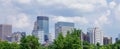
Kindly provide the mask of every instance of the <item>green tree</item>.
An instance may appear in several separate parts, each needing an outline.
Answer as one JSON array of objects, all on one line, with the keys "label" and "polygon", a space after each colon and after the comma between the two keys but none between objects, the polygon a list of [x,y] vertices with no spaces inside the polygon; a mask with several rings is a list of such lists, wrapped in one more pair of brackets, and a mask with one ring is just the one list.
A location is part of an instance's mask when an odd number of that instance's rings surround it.
[{"label": "green tree", "polygon": [[[19,44],[12,42],[14,43],[10,43],[10,45],[11,49],[20,49],[20,45]],[[10,49],[10,48],[9,47],[9,49]]]},{"label": "green tree", "polygon": [[81,30],[79,30],[73,29],[75,30],[70,31],[72,32],[68,31],[66,37],[63,37],[62,33],[61,32],[56,40],[55,38],[54,44],[53,44],[55,49],[81,49],[81,45],[80,34]]},{"label": "green tree", "polygon": [[120,49],[120,40],[118,40],[113,46],[114,49]]},{"label": "green tree", "polygon": [[34,36],[27,36],[22,38],[21,39],[20,48],[23,49],[39,49],[40,47],[40,43],[38,42],[38,38],[37,38]]},{"label": "green tree", "polygon": [[19,49],[19,44],[15,43],[10,43],[6,41],[0,41],[0,49]]},{"label": "green tree", "polygon": [[[101,46],[99,42],[97,42],[96,47],[98,49],[100,49],[100,45]],[[102,46],[101,48],[103,48]]]},{"label": "green tree", "polygon": [[63,49],[64,45],[64,38],[62,34],[63,33],[59,33],[59,35],[57,39],[56,38],[54,42],[55,48],[56,49]]}]

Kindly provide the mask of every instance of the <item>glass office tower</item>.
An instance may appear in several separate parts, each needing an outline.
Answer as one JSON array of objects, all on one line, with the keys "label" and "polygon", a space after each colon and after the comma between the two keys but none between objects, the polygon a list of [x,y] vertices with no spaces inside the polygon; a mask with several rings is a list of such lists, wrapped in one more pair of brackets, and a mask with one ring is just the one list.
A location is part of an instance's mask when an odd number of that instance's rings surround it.
[{"label": "glass office tower", "polygon": [[[39,16],[37,17],[37,20],[34,25],[33,33],[32,33],[34,36],[39,36],[40,32],[43,32],[41,34],[43,34],[45,36],[43,37],[44,38],[44,41],[48,41],[49,39],[48,39],[48,35],[49,35],[49,18],[45,16]],[[40,38],[40,37],[37,37]],[[44,34],[43,33],[44,33]]]}]

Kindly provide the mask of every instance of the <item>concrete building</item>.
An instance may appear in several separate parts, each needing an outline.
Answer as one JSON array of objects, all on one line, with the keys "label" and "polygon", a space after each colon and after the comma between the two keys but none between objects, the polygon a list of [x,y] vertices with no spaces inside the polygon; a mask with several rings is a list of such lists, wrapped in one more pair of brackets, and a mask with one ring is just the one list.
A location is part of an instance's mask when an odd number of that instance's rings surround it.
[{"label": "concrete building", "polygon": [[24,32],[14,32],[11,37],[12,37],[12,42],[15,42],[20,43],[21,38],[26,36],[26,33]]},{"label": "concrete building", "polygon": [[55,36],[55,34],[53,33],[49,33],[49,39],[50,43],[54,42]]},{"label": "concrete building", "polygon": [[72,31],[74,28],[74,23],[68,22],[57,22],[55,25],[55,38],[57,38],[59,33],[62,33],[64,37],[65,37],[68,31]]},{"label": "concrete building", "polygon": [[118,42],[116,41],[120,40],[120,34],[117,35],[119,36],[115,38],[115,42]]},{"label": "concrete building", "polygon": [[90,40],[91,45],[92,44],[93,44],[97,45],[95,44],[100,43],[100,45],[103,45],[103,33],[100,28],[96,27],[94,28],[88,28],[88,32]]},{"label": "concrete building", "polygon": [[118,34],[118,40],[120,40],[120,34]]},{"label": "concrete building", "polygon": [[89,38],[88,34],[82,33],[83,35],[82,34],[83,41],[89,42]]},{"label": "concrete building", "polygon": [[111,44],[112,44],[112,37],[104,37],[103,39],[103,43],[104,45]]},{"label": "concrete building", "polygon": [[[32,35],[37,36],[35,37],[39,38],[40,44],[41,43],[43,43],[43,40],[45,42],[49,41],[49,18],[45,16],[38,16],[37,18],[37,22],[36,20],[34,26],[32,33]],[[41,37],[39,37],[39,36],[40,36]]]},{"label": "concrete building", "polygon": [[12,25],[6,24],[0,24],[0,39],[4,41],[6,40],[9,41],[8,39],[9,39],[12,33]]},{"label": "concrete building", "polygon": [[45,41],[43,40],[45,40],[44,31],[37,31],[39,32],[35,35],[39,38],[38,42],[39,40],[39,43],[44,44]]},{"label": "concrete building", "polygon": [[118,40],[118,38],[115,38],[115,42],[119,41]]},{"label": "concrete building", "polygon": [[33,35],[39,39],[39,41],[38,39],[39,43],[43,44],[44,42],[44,31],[38,31],[36,32],[35,32],[31,35]]}]

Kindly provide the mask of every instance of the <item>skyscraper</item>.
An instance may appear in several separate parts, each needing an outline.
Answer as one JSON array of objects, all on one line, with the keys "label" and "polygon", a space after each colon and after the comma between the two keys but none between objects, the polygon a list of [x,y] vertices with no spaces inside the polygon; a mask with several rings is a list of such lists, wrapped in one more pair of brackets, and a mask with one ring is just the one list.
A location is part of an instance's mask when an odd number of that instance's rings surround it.
[{"label": "skyscraper", "polygon": [[[41,41],[43,41],[44,38],[44,41],[47,41],[50,39],[48,38],[49,32],[49,18],[45,16],[39,16],[38,15],[37,20],[34,25],[34,28],[32,34],[33,35],[39,38],[40,42]],[[40,36],[42,37],[39,37]],[[44,37],[43,38],[43,36],[44,36]],[[41,40],[40,40],[40,39],[41,39]]]},{"label": "skyscraper", "polygon": [[89,38],[88,34],[82,33],[82,38],[84,39],[80,39],[85,41],[88,42],[89,42]]},{"label": "skyscraper", "polygon": [[57,22],[55,25],[55,38],[57,38],[59,33],[62,33],[65,38],[66,35],[68,30],[69,31],[70,31],[74,29],[74,23],[68,22]]},{"label": "skyscraper", "polygon": [[89,35],[90,42],[91,44],[95,44],[96,45],[98,43],[100,43],[100,45],[103,45],[103,33],[100,28],[96,27],[94,28],[88,28],[88,32],[87,32]]},{"label": "skyscraper", "polygon": [[103,40],[104,45],[111,44],[112,44],[112,37],[104,37]]},{"label": "skyscraper", "polygon": [[116,42],[120,40],[120,35],[119,33],[117,38],[115,38],[115,40]]},{"label": "skyscraper", "polygon": [[5,40],[9,40],[7,38],[11,36],[12,32],[12,25],[4,24],[0,24],[0,39],[4,41]]},{"label": "skyscraper", "polygon": [[120,34],[118,34],[118,40],[120,40]]},{"label": "skyscraper", "polygon": [[119,41],[118,40],[118,38],[115,38],[115,42]]}]

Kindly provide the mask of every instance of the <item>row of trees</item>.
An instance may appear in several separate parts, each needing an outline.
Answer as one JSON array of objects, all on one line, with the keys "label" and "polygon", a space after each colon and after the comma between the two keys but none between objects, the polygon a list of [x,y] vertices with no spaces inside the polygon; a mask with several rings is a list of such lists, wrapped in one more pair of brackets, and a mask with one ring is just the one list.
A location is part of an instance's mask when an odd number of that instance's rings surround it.
[{"label": "row of trees", "polygon": [[20,44],[13,42],[14,43],[10,43],[6,41],[1,41],[0,39],[0,49],[41,49],[40,46],[39,41],[38,43],[38,38],[37,38],[33,36],[25,36],[27,37],[24,37],[21,39],[21,43]]},{"label": "row of trees", "polygon": [[6,41],[0,41],[0,49],[19,49],[20,48],[19,44],[15,43],[9,43]]},{"label": "row of trees", "polygon": [[28,36],[21,38],[21,43],[20,44],[14,43],[10,43],[6,41],[1,41],[0,39],[0,49],[120,49],[120,41],[119,41],[114,44],[104,45],[100,45],[99,43],[95,45],[89,43],[85,41],[81,41],[80,38],[81,30],[75,30],[77,29],[73,30],[70,32],[68,30],[66,37],[65,37],[60,33],[57,39],[54,40],[53,44],[51,44],[47,46],[43,46],[38,42],[38,38],[37,38],[34,36]]}]

